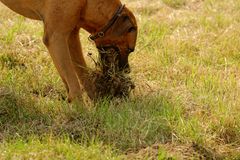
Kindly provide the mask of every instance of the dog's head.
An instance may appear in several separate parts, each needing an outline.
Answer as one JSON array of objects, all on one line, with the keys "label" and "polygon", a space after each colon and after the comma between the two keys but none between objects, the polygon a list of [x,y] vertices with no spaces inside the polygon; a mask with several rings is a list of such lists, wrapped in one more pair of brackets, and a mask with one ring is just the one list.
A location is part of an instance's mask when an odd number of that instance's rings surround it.
[{"label": "dog's head", "polygon": [[137,29],[138,31],[137,23],[135,17],[131,11],[125,7],[121,5],[122,9],[119,12],[115,18],[114,22],[110,25],[106,27],[108,27],[104,33],[99,32],[97,36],[99,37],[93,37],[96,45],[100,52],[102,58],[103,57],[108,57],[105,55],[103,55],[107,49],[114,49],[117,59],[118,66],[121,71],[130,72],[130,66],[129,68],[128,58],[129,54],[135,50],[136,41],[137,37]]}]

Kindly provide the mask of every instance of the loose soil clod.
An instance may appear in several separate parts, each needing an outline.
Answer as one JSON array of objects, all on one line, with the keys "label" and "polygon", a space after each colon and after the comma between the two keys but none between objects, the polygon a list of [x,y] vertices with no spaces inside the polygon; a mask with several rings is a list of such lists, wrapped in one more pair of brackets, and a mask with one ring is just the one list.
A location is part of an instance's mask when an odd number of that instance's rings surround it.
[{"label": "loose soil clod", "polygon": [[112,98],[117,97],[119,98],[128,97],[130,93],[135,87],[135,86],[130,77],[125,73],[119,69],[118,64],[118,57],[120,53],[115,49],[113,48],[108,48],[107,50],[103,49],[99,50],[100,55],[97,62],[94,61],[96,66],[95,70],[90,71],[90,77],[92,81],[95,88],[95,92],[96,98],[100,98],[107,97]]}]

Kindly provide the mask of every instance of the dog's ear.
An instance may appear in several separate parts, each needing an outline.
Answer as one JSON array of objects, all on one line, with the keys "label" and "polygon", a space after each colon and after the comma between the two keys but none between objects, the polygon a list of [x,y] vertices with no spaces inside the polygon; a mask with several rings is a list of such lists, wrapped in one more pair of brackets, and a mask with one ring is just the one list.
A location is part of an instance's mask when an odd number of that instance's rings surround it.
[{"label": "dog's ear", "polygon": [[133,24],[132,24],[130,19],[128,15],[121,15],[118,19],[114,24],[112,28],[112,34],[115,36],[120,36],[127,32],[129,30],[133,27]]}]

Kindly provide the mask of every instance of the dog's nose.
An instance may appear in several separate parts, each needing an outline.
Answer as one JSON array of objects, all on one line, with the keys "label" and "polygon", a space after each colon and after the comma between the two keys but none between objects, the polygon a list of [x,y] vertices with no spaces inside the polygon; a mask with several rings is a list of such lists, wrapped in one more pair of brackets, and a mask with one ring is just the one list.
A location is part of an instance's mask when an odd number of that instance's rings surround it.
[{"label": "dog's nose", "polygon": [[128,48],[128,53],[134,52],[135,49],[133,48]]}]

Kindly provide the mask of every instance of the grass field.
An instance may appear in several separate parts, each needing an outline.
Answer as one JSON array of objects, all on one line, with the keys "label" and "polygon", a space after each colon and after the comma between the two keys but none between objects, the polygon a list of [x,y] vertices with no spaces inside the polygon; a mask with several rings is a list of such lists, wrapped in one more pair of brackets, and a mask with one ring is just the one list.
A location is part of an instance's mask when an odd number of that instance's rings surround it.
[{"label": "grass field", "polygon": [[[136,84],[136,88],[129,99],[108,101],[106,98],[86,111],[82,105],[69,104],[63,100],[66,96],[64,87],[42,42],[43,29],[40,22],[30,20],[17,15],[2,5],[0,5],[0,140],[0,159],[35,159],[90,159],[94,160],[119,159],[156,159],[160,160],[169,159],[240,159],[240,0],[124,0],[128,7],[132,9],[137,17],[139,28],[139,34],[136,52],[130,55],[130,63],[132,70],[131,76]],[[90,52],[97,56],[93,45],[87,39],[88,34],[82,30],[81,37],[87,62],[92,68],[94,64],[86,54]]]}]

